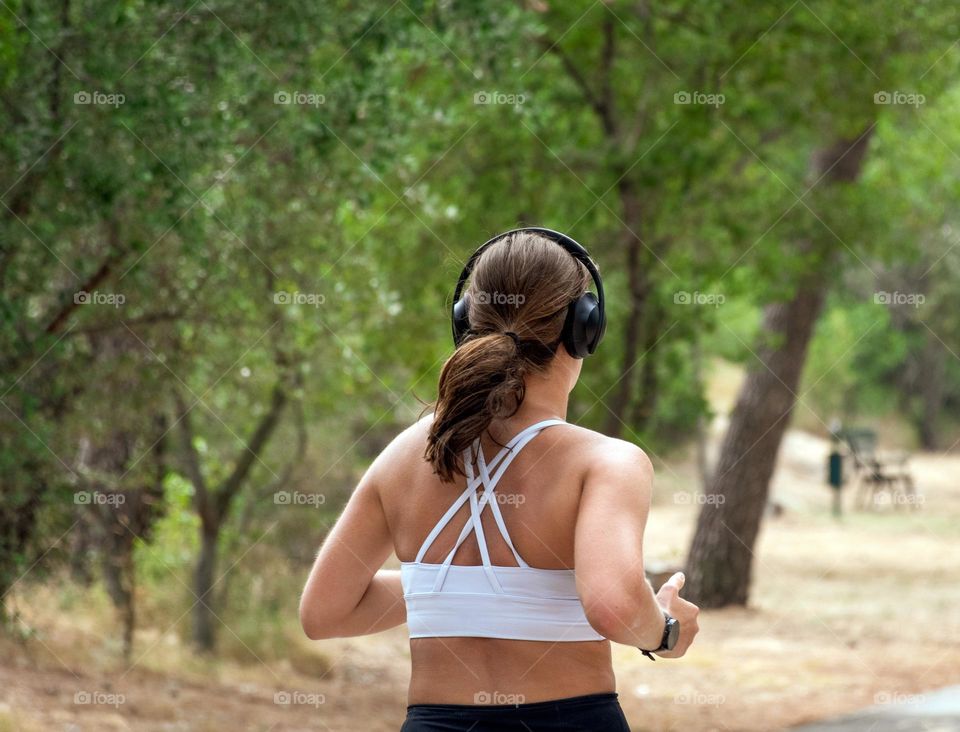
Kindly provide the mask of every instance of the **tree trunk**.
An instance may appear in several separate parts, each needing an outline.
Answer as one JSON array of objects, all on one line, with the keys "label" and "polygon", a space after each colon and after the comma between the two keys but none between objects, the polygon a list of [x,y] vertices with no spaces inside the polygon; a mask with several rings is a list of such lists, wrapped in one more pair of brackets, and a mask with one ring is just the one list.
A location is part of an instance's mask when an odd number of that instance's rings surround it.
[{"label": "tree trunk", "polygon": [[[696,433],[696,461],[700,483],[700,489],[705,492],[709,486],[711,473],[709,463],[709,431],[710,423],[707,415],[703,411],[697,416]],[[691,355],[694,377],[699,393],[705,393],[705,388],[703,376],[703,355],[698,333],[695,334],[691,347]]]},{"label": "tree trunk", "polygon": [[[746,604],[751,582],[754,550],[782,437],[789,422],[812,333],[825,299],[835,245],[832,233],[824,231],[822,242],[799,241],[801,248],[816,255],[818,264],[804,274],[791,300],[766,306],[757,361],[751,365],[741,388],[699,518],[687,560],[685,591],[690,601],[709,608]],[[854,182],[859,175],[873,125],[854,140],[841,140],[814,153],[811,172],[815,180],[833,184]]]},{"label": "tree trunk", "polygon": [[215,628],[215,616],[212,606],[213,602],[212,591],[214,579],[220,525],[205,525],[201,532],[201,542],[200,553],[194,573],[194,593],[198,599],[193,607],[193,643],[200,652],[210,653],[214,652],[216,639]]},{"label": "tree trunk", "polygon": [[636,431],[641,432],[650,427],[654,417],[659,393],[658,362],[658,346],[661,335],[662,313],[657,300],[648,300],[644,320],[644,350],[642,356],[643,365],[639,379],[639,392],[632,411],[631,424]]},{"label": "tree trunk", "polygon": [[[41,506],[41,497],[50,489],[46,481],[36,481],[34,490],[29,490],[11,480],[12,485],[8,486],[4,485],[0,486],[0,520],[0,627],[5,626],[10,618],[6,609],[6,598],[23,576],[24,567],[29,565],[21,561],[28,551],[35,530],[37,519]],[[20,474],[34,476],[43,475],[41,465],[34,459],[28,456],[20,470]],[[6,440],[1,444],[4,449],[8,446]]]},{"label": "tree trunk", "polygon": [[825,287],[820,283],[808,282],[791,301],[766,307],[763,329],[765,334],[782,334],[782,346],[765,349],[758,354],[763,362],[752,365],[737,400],[707,495],[718,498],[703,505],[687,563],[685,590],[688,598],[703,607],[719,607],[729,604],[746,604],[750,584],[753,547],[757,536],[780,443],[792,410],[810,337],[825,296]]},{"label": "tree trunk", "polygon": [[927,332],[925,347],[920,356],[924,377],[919,383],[921,403],[916,425],[921,446],[926,450],[935,451],[939,446],[939,436],[937,425],[944,398],[946,375],[946,352],[942,344]]},{"label": "tree trunk", "polygon": [[642,244],[634,232],[640,228],[642,213],[639,195],[631,181],[625,178],[618,184],[623,211],[624,221],[628,227],[624,234],[624,245],[626,249],[629,296],[629,311],[623,325],[624,331],[623,337],[624,347],[622,366],[614,397],[608,405],[608,416],[604,431],[612,437],[620,437],[635,396],[635,373],[638,360],[642,355],[640,351],[641,344],[646,342],[644,330],[644,317],[651,291],[648,264],[642,254]]},{"label": "tree trunk", "polygon": [[134,592],[135,570],[133,558],[133,542],[124,536],[117,536],[114,543],[119,544],[122,551],[115,554],[111,550],[111,542],[105,542],[102,558],[102,564],[105,587],[118,614],[122,627],[123,655],[126,660],[131,659],[135,626],[135,599]]},{"label": "tree trunk", "polygon": [[228,515],[231,504],[246,480],[256,458],[276,428],[288,398],[284,384],[278,381],[272,392],[270,408],[260,419],[250,439],[240,451],[232,471],[216,488],[207,485],[195,444],[190,410],[180,392],[174,392],[180,416],[179,420],[182,450],[187,474],[194,486],[194,506],[201,523],[201,548],[194,574],[194,591],[196,598],[192,613],[193,619],[192,641],[201,653],[213,653],[216,643],[213,586],[220,531]]},{"label": "tree trunk", "polygon": [[[656,392],[656,366],[652,351],[639,349],[655,342],[658,328],[646,312],[653,288],[649,274],[651,257],[638,234],[643,225],[643,209],[641,193],[629,174],[636,163],[631,154],[623,152],[621,166],[615,166],[613,173],[617,176],[616,185],[622,208],[623,246],[625,250],[629,293],[629,311],[623,323],[623,361],[615,393],[606,405],[608,412],[604,431],[614,437],[619,437],[629,419],[639,428],[645,422],[655,406]],[[596,85],[590,82],[576,59],[563,51],[557,39],[546,37],[539,39],[546,53],[553,53],[558,57],[571,80],[580,90],[586,103],[595,113],[610,149],[628,150],[617,108],[612,76],[617,53],[617,23],[614,15],[606,14],[601,27],[603,41]],[[636,406],[638,383],[646,399]],[[640,358],[645,360],[642,374],[638,377],[636,367]],[[647,110],[637,110],[643,118]]]},{"label": "tree trunk", "polygon": [[75,583],[84,587],[88,587],[94,582],[94,576],[90,561],[91,555],[95,547],[94,524],[87,506],[75,506],[76,521],[68,537],[69,554],[68,563],[71,580]]}]

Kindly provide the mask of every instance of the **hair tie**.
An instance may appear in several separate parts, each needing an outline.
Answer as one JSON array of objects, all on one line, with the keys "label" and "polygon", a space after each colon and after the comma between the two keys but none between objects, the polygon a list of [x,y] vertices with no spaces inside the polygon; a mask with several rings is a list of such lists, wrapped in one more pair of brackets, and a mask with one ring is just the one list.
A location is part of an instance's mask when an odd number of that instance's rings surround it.
[{"label": "hair tie", "polygon": [[514,332],[510,331],[505,331],[504,334],[512,338],[515,343],[519,348],[520,345],[520,339],[518,335]]}]

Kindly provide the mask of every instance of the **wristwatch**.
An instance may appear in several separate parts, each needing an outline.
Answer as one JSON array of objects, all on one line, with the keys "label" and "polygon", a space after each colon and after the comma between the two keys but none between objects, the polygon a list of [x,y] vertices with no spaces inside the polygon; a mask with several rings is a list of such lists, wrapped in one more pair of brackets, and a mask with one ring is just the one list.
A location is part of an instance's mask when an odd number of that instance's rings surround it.
[{"label": "wristwatch", "polygon": [[665,619],[665,626],[660,646],[652,651],[648,650],[640,649],[642,653],[652,660],[655,660],[653,653],[666,650],[672,650],[676,645],[679,636],[680,626],[679,621],[671,616],[665,611],[663,611]]}]

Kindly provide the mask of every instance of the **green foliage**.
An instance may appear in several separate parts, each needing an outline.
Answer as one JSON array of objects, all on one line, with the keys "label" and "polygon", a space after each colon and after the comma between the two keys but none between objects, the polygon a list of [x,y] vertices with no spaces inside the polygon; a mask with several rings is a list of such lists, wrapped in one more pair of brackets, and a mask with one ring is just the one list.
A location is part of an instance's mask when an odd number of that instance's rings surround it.
[{"label": "green foliage", "polygon": [[[198,545],[197,533],[198,519],[191,509],[193,489],[190,483],[177,474],[169,473],[164,482],[164,500],[168,510],[156,524],[149,544],[138,541],[135,547],[135,560],[143,581],[159,586],[164,585],[174,588],[177,595],[183,595],[184,600],[189,594],[189,572],[194,561]],[[172,577],[180,577],[186,586],[182,588]]]},{"label": "green foliage", "polygon": [[[950,2],[842,4],[633,3],[400,3],[159,3],[85,1],[57,7],[13,2],[0,12],[0,191],[0,475],[0,591],[38,558],[61,559],[68,551],[54,541],[76,521],[80,444],[103,445],[119,430],[136,436],[136,449],[116,478],[122,489],[150,480],[153,418],[165,414],[170,430],[164,483],[167,511],[135,558],[146,584],[178,588],[170,572],[189,584],[197,533],[174,393],[188,404],[203,475],[214,485],[234,468],[278,383],[291,397],[276,435],[256,461],[225,527],[223,568],[243,554],[246,540],[278,522],[262,541],[286,560],[307,561],[362,465],[429,400],[450,345],[448,307],[454,278],[478,242],[519,222],[565,229],[589,246],[603,271],[610,301],[608,339],[584,371],[570,415],[590,427],[603,428],[625,369],[625,327],[631,316],[627,242],[636,238],[656,346],[628,376],[634,380],[650,362],[658,397],[646,422],[627,409],[625,434],[663,451],[682,444],[707,408],[697,362],[750,360],[763,304],[787,298],[820,255],[835,257],[828,274],[834,293],[812,346],[804,397],[820,413],[854,417],[894,405],[917,423],[923,421],[918,378],[932,362],[943,367],[942,412],[960,407],[960,364],[935,348],[960,352],[960,322],[955,294],[960,90],[956,85],[958,18]],[[866,166],[857,186],[820,186],[810,170],[813,151],[873,129]],[[269,488],[294,464],[291,483],[329,496],[321,511],[292,514],[272,502]],[[256,625],[287,611],[280,586],[255,587],[244,579],[228,595],[263,601],[240,636],[251,643]],[[878,290],[925,294],[922,308],[889,310],[873,301]],[[150,596],[156,618],[187,608],[187,589]],[[73,304],[80,289],[125,298],[121,305]],[[921,106],[874,103],[875,93],[924,94]],[[123,103],[75,103],[76,93],[123,94]],[[674,103],[682,93],[724,96],[722,104]],[[722,298],[720,305],[690,305],[680,295],[696,293]],[[635,218],[624,209],[630,189],[639,207]],[[510,103],[481,103],[491,94],[512,95]],[[302,433],[310,437],[305,459],[297,446]],[[796,244],[820,243],[812,256]]]},{"label": "green foliage", "polygon": [[831,307],[820,321],[817,334],[812,342],[806,370],[806,382],[801,393],[824,415],[836,416],[846,423],[860,414],[879,414],[889,405],[890,392],[886,377],[904,358],[908,345],[904,335],[892,329],[889,314],[883,306],[871,302]]}]

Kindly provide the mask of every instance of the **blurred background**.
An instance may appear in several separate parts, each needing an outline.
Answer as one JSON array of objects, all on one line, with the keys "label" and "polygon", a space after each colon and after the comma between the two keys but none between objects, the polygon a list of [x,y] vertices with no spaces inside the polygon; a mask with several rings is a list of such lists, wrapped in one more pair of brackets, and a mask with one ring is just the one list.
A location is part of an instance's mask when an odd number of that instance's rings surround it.
[{"label": "blurred background", "polygon": [[658,475],[645,552],[652,581],[679,567],[687,572],[686,596],[704,607],[698,641],[682,661],[652,664],[631,648],[614,648],[621,700],[633,729],[778,730],[868,708],[875,729],[960,680],[960,207],[960,17],[953,1],[694,3],[685,0],[348,3],[0,0],[0,653],[0,730],[395,730],[404,716],[409,659],[404,628],[364,638],[309,643],[298,626],[297,600],[316,550],[366,465],[433,397],[439,369],[451,350],[448,310],[455,278],[475,246],[514,225],[535,224],[566,231],[590,249],[605,278],[610,327],[573,395],[568,420],[638,443],[652,456]]}]

